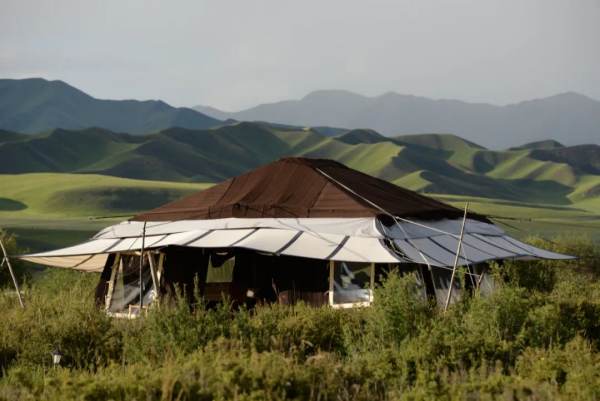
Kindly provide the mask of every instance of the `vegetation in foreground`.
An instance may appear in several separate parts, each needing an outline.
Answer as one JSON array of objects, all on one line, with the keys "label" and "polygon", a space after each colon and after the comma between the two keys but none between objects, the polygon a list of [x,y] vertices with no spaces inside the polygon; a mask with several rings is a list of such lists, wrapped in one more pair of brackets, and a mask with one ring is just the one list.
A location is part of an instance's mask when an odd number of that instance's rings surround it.
[{"label": "vegetation in foreground", "polygon": [[[262,306],[252,311],[232,311],[227,304],[211,311],[199,306],[192,310],[178,302],[152,309],[146,318],[131,321],[110,319],[93,307],[92,295],[98,275],[52,269],[25,286],[27,308],[21,310],[5,275],[0,280],[7,288],[0,294],[0,400],[210,400],[214,399],[261,400],[305,399],[310,400],[417,400],[444,399],[593,400],[600,399],[600,250],[589,241],[571,239],[542,244],[551,249],[580,255],[580,260],[569,262],[510,263],[494,269],[500,285],[492,296],[465,298],[445,313],[417,296],[413,277],[390,277],[377,289],[376,302],[372,308],[339,311],[326,308]],[[64,355],[60,368],[52,369],[51,352],[57,346]]]}]

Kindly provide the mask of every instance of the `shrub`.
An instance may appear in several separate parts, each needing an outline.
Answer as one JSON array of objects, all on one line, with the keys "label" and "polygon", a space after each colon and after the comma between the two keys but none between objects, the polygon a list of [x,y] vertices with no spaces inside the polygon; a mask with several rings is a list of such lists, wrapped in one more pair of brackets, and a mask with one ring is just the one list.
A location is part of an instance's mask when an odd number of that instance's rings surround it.
[{"label": "shrub", "polygon": [[[580,261],[511,264],[496,269],[507,279],[489,296],[464,297],[445,313],[420,295],[414,277],[390,274],[376,290],[373,307],[340,311],[306,306],[260,305],[252,310],[234,310],[227,301],[215,309],[206,309],[200,300],[192,309],[183,301],[166,303],[151,309],[146,317],[134,320],[111,319],[93,307],[93,292],[98,276],[56,269],[39,275],[27,286],[26,310],[20,309],[12,294],[0,291],[0,400],[133,400],[291,399],[326,400],[532,399],[541,400],[571,399],[592,401],[600,397],[600,286],[592,269],[585,268]],[[60,368],[52,369],[50,352],[57,344],[65,356]],[[594,252],[583,246],[590,264],[595,262]]]},{"label": "shrub", "polygon": [[400,344],[405,338],[415,335],[428,324],[433,315],[434,307],[422,295],[421,290],[417,284],[416,277],[412,274],[400,276],[397,271],[391,271],[384,279],[381,286],[375,289],[374,303],[367,317],[366,331],[371,336],[367,339],[383,346],[387,344]]},{"label": "shrub", "polygon": [[576,337],[564,346],[555,346],[548,348],[527,348],[516,363],[516,370],[519,375],[538,382],[547,382],[562,389],[566,399],[598,399],[600,395],[600,357],[588,341],[580,337]]},{"label": "shrub", "polygon": [[[3,357],[3,369],[11,363],[11,359],[17,359],[19,364],[34,367],[51,367],[51,352],[58,347],[64,355],[63,365],[77,368],[94,369],[118,357],[120,348],[121,334],[113,329],[113,322],[107,315],[93,307],[92,293],[86,276],[59,291],[45,292],[44,287],[55,288],[51,283],[55,281],[57,276],[64,278],[68,276],[59,270],[48,274],[39,284],[24,288],[28,294],[26,308],[22,309],[15,306],[6,309],[0,322],[0,330],[2,334],[0,341]],[[7,307],[5,298],[0,306]]]}]

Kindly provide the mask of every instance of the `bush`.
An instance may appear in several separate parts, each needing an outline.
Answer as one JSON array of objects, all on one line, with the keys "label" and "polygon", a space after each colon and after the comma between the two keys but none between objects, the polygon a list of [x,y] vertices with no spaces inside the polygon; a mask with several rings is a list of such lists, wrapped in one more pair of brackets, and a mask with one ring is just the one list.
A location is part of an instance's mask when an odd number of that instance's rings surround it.
[{"label": "bush", "polygon": [[[376,290],[373,307],[348,310],[297,306],[266,305],[250,310],[233,310],[227,301],[215,309],[206,309],[200,300],[192,310],[185,302],[162,303],[137,320],[111,319],[93,307],[93,293],[98,276],[56,269],[42,274],[25,287],[27,309],[20,309],[12,294],[0,291],[0,400],[134,400],[290,399],[325,400],[533,399],[540,400],[572,399],[591,400],[600,399],[600,286],[593,271],[578,261],[506,264],[495,269],[505,279],[490,296],[464,297],[446,312],[421,297],[413,276],[390,274]],[[60,368],[52,369],[50,352],[57,345],[65,356]],[[591,267],[597,263],[595,251],[579,243]],[[575,249],[574,245],[560,243],[553,249]]]},{"label": "bush", "polygon": [[399,345],[405,338],[415,335],[427,326],[433,314],[433,306],[422,294],[421,290],[418,286],[415,275],[411,274],[400,276],[397,271],[391,271],[384,279],[382,285],[375,289],[374,303],[370,311],[367,315],[367,324],[366,331],[370,334],[369,341],[373,341],[383,346],[390,344]]},{"label": "bush", "polygon": [[556,346],[548,348],[527,348],[517,362],[516,369],[518,374],[538,382],[546,382],[563,390],[566,399],[598,399],[600,395],[600,355],[595,351],[590,343],[581,337],[576,337],[564,346]]},{"label": "bush", "polygon": [[[0,306],[5,311],[0,322],[0,348],[3,352],[2,365],[4,369],[16,358],[20,364],[34,368],[51,366],[51,352],[58,347],[64,355],[63,365],[76,368],[93,369],[118,357],[120,346],[120,333],[114,330],[112,320],[104,313],[93,307],[93,300],[89,277],[84,277],[59,291],[55,291],[52,283],[56,281],[56,276],[61,277],[73,276],[72,272],[52,271],[39,284],[25,288],[28,294],[26,308],[22,309],[14,305],[14,301],[3,296]],[[47,286],[53,290],[46,293],[43,288]],[[14,358],[6,357],[13,354]]]}]

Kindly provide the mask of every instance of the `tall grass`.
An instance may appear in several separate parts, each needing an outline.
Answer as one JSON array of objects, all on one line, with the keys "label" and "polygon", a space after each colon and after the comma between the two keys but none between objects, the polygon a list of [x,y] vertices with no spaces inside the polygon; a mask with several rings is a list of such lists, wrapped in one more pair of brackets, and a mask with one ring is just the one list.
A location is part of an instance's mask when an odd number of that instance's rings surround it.
[{"label": "tall grass", "polygon": [[[342,311],[304,306],[259,306],[254,311],[234,310],[226,303],[215,309],[196,308],[193,312],[181,301],[152,309],[146,317],[136,320],[112,320],[93,307],[92,293],[98,276],[54,269],[26,285],[26,310],[19,309],[15,296],[6,290],[0,297],[0,399],[47,400],[281,400],[285,399],[312,400],[461,400],[468,399],[593,400],[600,399],[600,285],[596,277],[600,260],[597,248],[586,240],[559,240],[544,246],[585,256],[580,261],[509,263],[493,268],[500,286],[490,297],[466,297],[445,313],[419,295],[412,276],[390,275],[376,291],[374,307]],[[64,355],[60,368],[52,368],[50,352],[57,346]]]}]

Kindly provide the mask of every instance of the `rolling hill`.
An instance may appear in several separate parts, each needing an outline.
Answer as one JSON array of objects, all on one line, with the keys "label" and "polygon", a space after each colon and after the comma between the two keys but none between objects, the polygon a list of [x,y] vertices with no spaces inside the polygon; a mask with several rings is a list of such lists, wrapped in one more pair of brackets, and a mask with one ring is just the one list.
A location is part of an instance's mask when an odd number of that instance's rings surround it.
[{"label": "rolling hill", "polygon": [[[3,187],[0,191],[0,217],[12,217],[44,216],[45,218],[90,216],[104,213],[108,211],[113,214],[135,212],[157,206],[206,187],[211,184],[196,184],[155,181],[135,180],[99,175],[40,173],[19,175],[0,175]],[[10,200],[11,204],[7,204],[5,200]]]},{"label": "rolling hill", "polygon": [[335,137],[326,136],[312,129],[298,129],[262,123],[245,122],[204,130],[172,128],[149,135],[120,134],[97,128],[74,131],[61,129],[38,135],[21,135],[0,131],[0,174],[46,173],[75,173],[96,174],[135,179],[188,182],[216,182],[285,156],[317,157],[334,159],[364,172],[421,192],[499,199],[521,202],[569,206],[582,203],[589,209],[599,203],[598,162],[600,155],[600,146],[552,147],[542,144],[531,144],[505,151],[494,151],[453,135],[428,134],[386,137],[372,130],[352,130]]},{"label": "rolling hill", "polygon": [[149,133],[175,126],[189,128],[206,128],[218,125],[222,122],[189,108],[175,108],[161,101],[151,100],[147,101],[127,100],[103,100],[94,98],[62,81],[50,81],[39,78],[17,80],[9,79],[0,79],[0,129],[28,133],[37,133],[57,128],[76,129],[99,127],[118,132],[125,132],[133,134]]},{"label": "rolling hill", "polygon": [[299,100],[290,100],[260,105],[240,112],[224,112],[211,107],[198,106],[194,109],[220,119],[233,119],[241,121],[266,121],[303,126],[327,126],[353,128],[371,128],[391,137],[404,133],[454,133],[473,142],[495,149],[503,149],[520,142],[531,142],[551,139],[570,145],[600,143],[600,102],[576,93],[565,93],[503,106],[478,103],[469,103],[456,100],[435,100],[427,98],[390,92],[376,97],[368,97],[346,91],[336,90],[315,91]]}]

